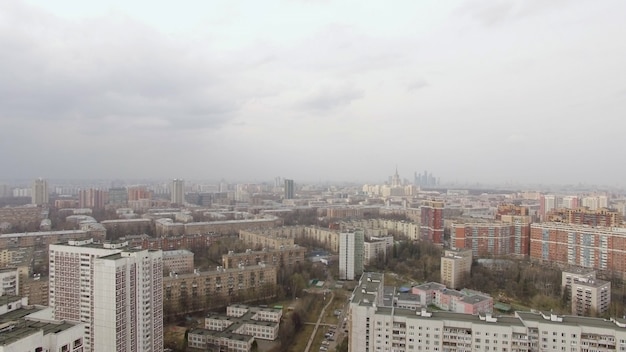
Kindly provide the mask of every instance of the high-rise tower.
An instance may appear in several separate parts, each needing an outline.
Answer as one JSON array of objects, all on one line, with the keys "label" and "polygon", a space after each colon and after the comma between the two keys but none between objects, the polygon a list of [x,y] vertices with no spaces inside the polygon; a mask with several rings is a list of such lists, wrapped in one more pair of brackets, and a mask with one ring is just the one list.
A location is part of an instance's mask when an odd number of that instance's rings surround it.
[{"label": "high-rise tower", "polygon": [[284,182],[284,199],[293,199],[294,197],[294,180],[290,179],[285,179]]},{"label": "high-rise tower", "polygon": [[343,280],[354,280],[362,274],[364,269],[364,232],[360,230],[352,232],[340,233],[339,241],[339,277]]},{"label": "high-rise tower", "polygon": [[48,188],[47,181],[42,178],[38,178],[33,183],[31,196],[32,198],[32,204],[39,205],[43,205],[48,203],[49,199]]},{"label": "high-rise tower", "polygon": [[53,309],[54,319],[85,323],[84,340],[85,351],[163,351],[163,318],[162,251],[132,250],[126,248],[127,243],[115,243],[97,244],[90,240],[82,240],[49,246],[49,305]]},{"label": "high-rise tower", "polygon": [[173,179],[171,185],[171,203],[179,205],[183,205],[184,203],[184,180],[182,179]]}]

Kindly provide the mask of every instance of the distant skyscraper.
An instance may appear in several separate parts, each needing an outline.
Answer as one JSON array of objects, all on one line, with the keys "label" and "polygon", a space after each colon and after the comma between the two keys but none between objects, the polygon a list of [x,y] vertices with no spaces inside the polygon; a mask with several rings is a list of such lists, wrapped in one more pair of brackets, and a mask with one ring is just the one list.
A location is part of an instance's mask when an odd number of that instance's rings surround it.
[{"label": "distant skyscraper", "polygon": [[147,188],[146,186],[133,186],[127,188],[128,196],[128,201],[134,201],[142,199],[151,199],[152,197],[151,193]]},{"label": "distant skyscraper", "polygon": [[431,241],[437,244],[443,244],[443,236],[444,228],[443,213],[444,205],[443,201],[430,200],[424,202],[421,207],[421,223],[420,230],[422,239]]},{"label": "distant skyscraper", "polygon": [[364,232],[358,229],[357,231],[344,233],[340,233],[339,241],[339,278],[343,280],[354,280],[362,274],[364,269]]},{"label": "distant skyscraper", "polygon": [[49,305],[53,309],[54,319],[85,323],[84,340],[84,352],[111,351],[163,351],[163,298],[162,275],[162,251],[128,250],[124,244],[96,244],[91,240],[82,240],[49,246]]},{"label": "distant skyscraper", "polygon": [[285,179],[284,182],[284,198],[287,199],[293,199],[294,197],[294,180],[290,179]]},{"label": "distant skyscraper", "polygon": [[176,179],[172,180],[170,192],[171,192],[171,203],[179,205],[183,205],[184,203],[185,190],[184,187],[184,180],[182,179]]},{"label": "distant skyscraper", "polygon": [[116,187],[118,188],[110,188],[109,191],[109,204],[118,205],[126,205],[128,202],[128,193],[126,189],[127,188],[120,187]]},{"label": "distant skyscraper", "polygon": [[562,206],[562,207],[572,209],[578,208],[578,197],[576,196],[565,196],[567,197],[563,197]]},{"label": "distant skyscraper", "polygon": [[105,205],[108,201],[108,192],[103,190],[93,189],[86,190],[79,190],[79,207],[82,208],[103,209]]},{"label": "distant skyscraper", "polygon": [[41,178],[39,178],[34,181],[31,194],[32,200],[32,204],[39,205],[43,205],[48,203],[49,199],[48,188],[47,181]]},{"label": "distant skyscraper", "polygon": [[419,174],[415,173],[414,177],[414,181],[415,185],[422,187],[433,187],[437,186],[439,182],[438,182],[437,178],[435,178],[433,174],[429,174],[427,170],[426,171],[425,169],[424,174]]},{"label": "distant skyscraper", "polygon": [[544,220],[547,214],[547,213],[556,208],[556,196],[554,195],[541,195],[540,198],[540,207],[539,214],[542,221]]}]

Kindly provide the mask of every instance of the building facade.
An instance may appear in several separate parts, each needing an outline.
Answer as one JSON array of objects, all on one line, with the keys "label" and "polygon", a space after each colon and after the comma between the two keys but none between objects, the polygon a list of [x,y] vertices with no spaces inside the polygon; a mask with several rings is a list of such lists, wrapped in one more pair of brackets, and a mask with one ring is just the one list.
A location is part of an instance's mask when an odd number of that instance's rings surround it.
[{"label": "building facade", "polygon": [[46,180],[41,178],[37,178],[33,183],[31,194],[32,200],[31,204],[38,205],[43,205],[48,204],[49,200],[48,184]]},{"label": "building facade", "polygon": [[175,179],[171,181],[170,194],[170,200],[172,204],[175,204],[180,206],[184,204],[185,198],[185,191],[184,180],[182,179]]},{"label": "building facade", "polygon": [[530,238],[530,216],[502,215],[501,220],[495,221],[490,221],[457,223],[453,223],[451,227],[451,247],[461,249],[471,249],[474,256],[481,257],[512,255],[528,255]]},{"label": "building facade", "polygon": [[428,200],[423,202],[421,208],[421,220],[420,235],[421,239],[431,241],[436,244],[443,244],[444,232],[444,217],[443,219],[444,201]]},{"label": "building facade", "polygon": [[585,225],[580,225],[556,223],[531,224],[530,253],[531,260],[555,264],[561,266],[575,266],[597,270],[612,271],[626,275],[626,252],[622,249],[626,247],[626,228],[593,227]]},{"label": "building facade", "polygon": [[[133,351],[137,350],[152,351],[162,351],[163,347],[162,306],[162,251],[134,250],[127,250],[127,242],[99,244],[90,239],[80,241],[69,241],[65,244],[54,244],[49,246],[49,303],[55,319],[84,323],[84,351]],[[114,349],[110,343],[115,343]],[[121,339],[128,340],[128,344]]]},{"label": "building facade", "polygon": [[274,297],[276,293],[275,290],[277,274],[276,266],[261,264],[250,266],[243,266],[231,269],[226,269],[220,266],[215,270],[176,275],[172,274],[163,278],[163,288],[166,314],[182,313],[225,306],[232,301],[244,301],[248,299],[255,300]]},{"label": "building facade", "polygon": [[282,266],[289,267],[293,267],[300,263],[304,262],[306,252],[306,248],[295,245],[290,246],[286,246],[276,249],[270,249],[258,251],[253,251],[249,249],[241,253],[236,253],[230,250],[228,254],[222,255],[222,264],[225,269],[236,268],[243,264],[245,266],[258,265],[262,263],[279,267]]},{"label": "building facade", "polygon": [[294,199],[294,193],[295,195],[294,188],[294,180],[290,179],[285,179],[284,182],[284,199]]},{"label": "building facade", "polygon": [[186,273],[190,273],[194,271],[194,253],[188,250],[184,249],[179,249],[177,250],[173,250],[163,251],[163,265],[164,273],[174,272],[180,274]]},{"label": "building facade", "polygon": [[441,282],[446,286],[456,289],[460,288],[463,284],[464,279],[470,275],[472,262],[472,250],[445,250],[444,254],[441,258]]},{"label": "building facade", "polygon": [[340,280],[355,280],[363,273],[364,265],[364,233],[360,230],[356,230],[352,232],[343,232],[339,234],[339,276]]}]

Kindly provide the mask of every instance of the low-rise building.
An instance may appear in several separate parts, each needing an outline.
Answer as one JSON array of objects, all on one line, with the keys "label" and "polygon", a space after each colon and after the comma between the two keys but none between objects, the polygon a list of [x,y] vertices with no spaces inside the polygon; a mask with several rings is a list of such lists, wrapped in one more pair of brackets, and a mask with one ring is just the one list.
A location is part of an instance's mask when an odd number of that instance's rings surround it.
[{"label": "low-rise building", "polygon": [[277,270],[275,266],[260,264],[261,265],[245,266],[241,265],[236,268],[226,269],[220,266],[215,270],[202,272],[198,271],[190,274],[171,274],[163,278],[164,311],[166,315],[176,313],[182,313],[223,306],[231,303],[275,297],[275,288],[276,284]]},{"label": "low-rise building", "polygon": [[243,305],[229,305],[227,309],[226,315],[215,314],[211,314],[205,318],[204,329],[194,329],[188,335],[188,346],[196,348],[205,349],[213,347],[227,347],[229,351],[247,352],[251,350],[253,339],[274,340],[278,337],[278,332],[282,315],[282,309],[267,308],[261,307],[251,307]]},{"label": "low-rise building", "polygon": [[306,248],[295,245],[286,246],[276,249],[267,249],[259,251],[253,251],[249,249],[241,253],[235,253],[231,251],[227,254],[222,255],[222,259],[223,267],[227,269],[237,267],[240,265],[248,266],[263,263],[271,265],[279,266],[283,265],[287,267],[293,267],[298,263],[302,263],[305,258]]}]

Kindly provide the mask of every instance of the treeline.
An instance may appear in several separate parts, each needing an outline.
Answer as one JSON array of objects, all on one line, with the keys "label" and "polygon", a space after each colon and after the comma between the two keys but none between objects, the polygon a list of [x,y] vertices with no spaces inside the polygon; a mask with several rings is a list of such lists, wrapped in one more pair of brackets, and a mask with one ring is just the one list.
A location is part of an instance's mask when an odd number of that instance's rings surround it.
[{"label": "treeline", "polygon": [[398,274],[402,276],[409,277],[419,282],[426,281],[440,281],[440,264],[442,252],[441,248],[429,242],[425,241],[416,242],[410,241],[395,242],[390,254],[388,252],[386,256],[381,255],[365,266],[367,271],[390,271]]}]

